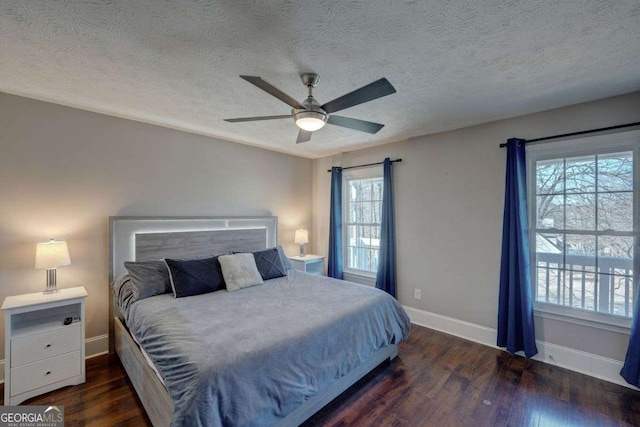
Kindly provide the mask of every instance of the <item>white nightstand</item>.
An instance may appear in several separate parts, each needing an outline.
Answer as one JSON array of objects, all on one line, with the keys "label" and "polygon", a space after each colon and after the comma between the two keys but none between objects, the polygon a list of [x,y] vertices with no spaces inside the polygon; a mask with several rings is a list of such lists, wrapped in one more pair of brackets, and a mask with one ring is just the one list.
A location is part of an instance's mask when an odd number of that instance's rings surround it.
[{"label": "white nightstand", "polygon": [[[54,294],[35,293],[6,297],[1,308],[5,313],[5,364],[4,405],[16,405],[32,397],[69,385],[75,385],[85,382],[85,299],[88,295],[84,287],[62,289]],[[71,318],[71,323],[64,325],[66,318]]]},{"label": "white nightstand", "polygon": [[324,256],[314,255],[308,254],[303,257],[299,256],[293,256],[289,258],[293,267],[298,270],[306,272],[312,274],[322,275],[324,268]]}]

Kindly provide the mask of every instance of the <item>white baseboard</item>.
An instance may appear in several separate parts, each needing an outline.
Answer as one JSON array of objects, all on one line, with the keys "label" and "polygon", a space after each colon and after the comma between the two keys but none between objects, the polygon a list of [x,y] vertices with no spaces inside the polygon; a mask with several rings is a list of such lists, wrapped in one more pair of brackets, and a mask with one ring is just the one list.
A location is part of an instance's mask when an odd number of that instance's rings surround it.
[{"label": "white baseboard", "polygon": [[[85,359],[87,359],[108,353],[109,347],[109,338],[108,334],[98,336],[89,338],[85,340]],[[5,365],[5,361],[3,358],[0,362],[0,384],[4,382]]]},{"label": "white baseboard", "polygon": [[[536,344],[539,353],[531,359],[551,364],[577,372],[627,387],[636,390],[640,389],[628,384],[619,374],[624,362],[558,345],[537,340]],[[502,349],[496,346],[497,338],[497,333],[495,329],[410,307],[404,306],[410,318],[412,323],[492,347]]]},{"label": "white baseboard", "polygon": [[412,323],[472,341],[482,344],[497,348],[495,344],[496,340],[496,330],[468,322],[410,307],[403,306],[410,318]]},{"label": "white baseboard", "polygon": [[87,359],[109,353],[109,334],[104,334],[98,336],[89,338],[85,340],[85,354]]}]

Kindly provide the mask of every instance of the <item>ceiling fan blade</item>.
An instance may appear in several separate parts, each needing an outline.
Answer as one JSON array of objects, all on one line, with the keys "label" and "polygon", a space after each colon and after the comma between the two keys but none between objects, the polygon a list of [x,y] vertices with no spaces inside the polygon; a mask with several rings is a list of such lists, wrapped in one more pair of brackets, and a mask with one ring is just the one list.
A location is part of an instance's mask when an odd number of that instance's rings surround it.
[{"label": "ceiling fan blade", "polygon": [[240,122],[257,121],[266,120],[283,119],[290,118],[293,116],[289,114],[290,115],[284,115],[264,116],[252,117],[240,118],[224,119],[224,121],[231,122]]},{"label": "ceiling fan blade", "polygon": [[297,144],[309,141],[311,139],[312,133],[312,132],[301,129],[299,131],[296,143]]},{"label": "ceiling fan blade", "polygon": [[385,96],[395,93],[396,89],[390,84],[385,77],[333,100],[321,106],[322,109],[328,113],[332,113],[338,111]]},{"label": "ceiling fan blade", "polygon": [[294,108],[300,108],[304,109],[305,107],[296,100],[260,78],[261,77],[252,76],[240,75],[240,77],[247,81],[251,83],[275,97],[289,105]]},{"label": "ceiling fan blade", "polygon": [[381,124],[362,120],[345,117],[341,116],[331,115],[328,119],[327,123],[334,125],[348,128],[372,134],[376,133],[384,127],[384,124]]}]

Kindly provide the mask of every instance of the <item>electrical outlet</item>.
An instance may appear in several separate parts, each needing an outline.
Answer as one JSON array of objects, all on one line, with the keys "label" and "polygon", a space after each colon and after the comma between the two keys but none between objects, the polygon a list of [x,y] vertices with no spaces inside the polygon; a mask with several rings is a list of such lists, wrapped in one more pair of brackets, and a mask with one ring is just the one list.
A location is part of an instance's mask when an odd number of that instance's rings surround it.
[{"label": "electrical outlet", "polygon": [[419,300],[421,299],[421,290],[419,289],[414,289],[414,299]]}]

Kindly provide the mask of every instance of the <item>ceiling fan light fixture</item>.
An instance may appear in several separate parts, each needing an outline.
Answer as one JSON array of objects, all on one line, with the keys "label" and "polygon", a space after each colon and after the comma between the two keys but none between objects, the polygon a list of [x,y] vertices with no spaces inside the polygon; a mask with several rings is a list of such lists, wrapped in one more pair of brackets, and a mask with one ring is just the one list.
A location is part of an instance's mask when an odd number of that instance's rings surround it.
[{"label": "ceiling fan light fixture", "polygon": [[309,141],[313,132],[318,130],[328,123],[332,125],[372,134],[376,133],[383,128],[384,124],[335,115],[333,113],[395,93],[397,91],[386,78],[382,78],[362,87],[321,105],[313,96],[313,88],[317,86],[320,77],[314,73],[301,73],[302,84],[308,88],[308,96],[304,101],[299,102],[293,98],[257,76],[240,75],[240,77],[293,108],[290,115],[279,115],[224,119],[228,122],[246,122],[266,120],[284,119],[292,117],[299,128],[296,144]]},{"label": "ceiling fan light fixture", "polygon": [[326,114],[321,112],[315,111],[304,110],[302,111],[298,111],[293,114],[296,125],[300,128],[307,131],[315,131],[321,129],[325,125],[328,118]]}]

